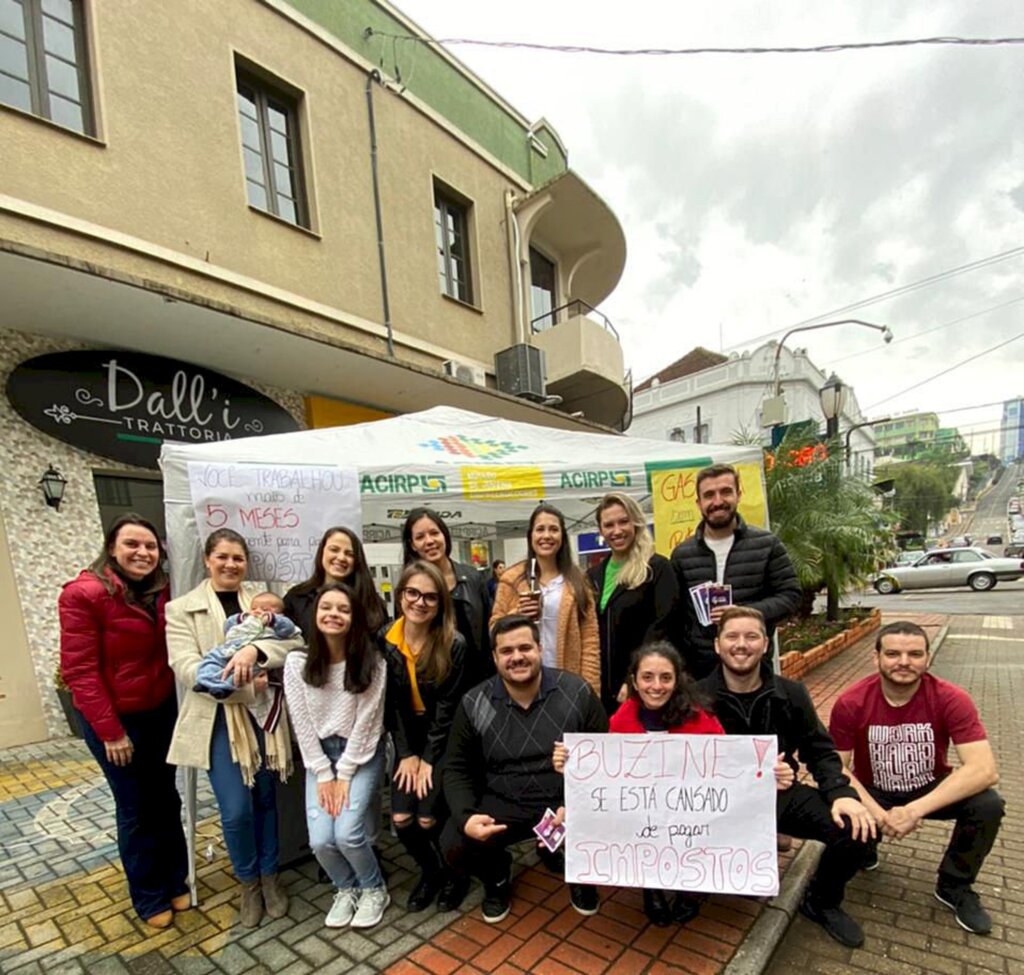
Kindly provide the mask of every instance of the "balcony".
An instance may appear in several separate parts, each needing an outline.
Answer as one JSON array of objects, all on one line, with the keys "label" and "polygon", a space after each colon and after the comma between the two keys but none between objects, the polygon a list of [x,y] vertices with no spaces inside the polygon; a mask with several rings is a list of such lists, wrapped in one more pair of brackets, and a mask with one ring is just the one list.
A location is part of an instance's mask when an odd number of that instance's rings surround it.
[{"label": "balcony", "polygon": [[582,300],[575,300],[532,321],[530,342],[546,353],[547,393],[563,397],[560,409],[570,414],[580,412],[589,420],[620,430],[626,430],[632,417],[632,377],[624,369],[623,355],[617,332],[606,317]]}]

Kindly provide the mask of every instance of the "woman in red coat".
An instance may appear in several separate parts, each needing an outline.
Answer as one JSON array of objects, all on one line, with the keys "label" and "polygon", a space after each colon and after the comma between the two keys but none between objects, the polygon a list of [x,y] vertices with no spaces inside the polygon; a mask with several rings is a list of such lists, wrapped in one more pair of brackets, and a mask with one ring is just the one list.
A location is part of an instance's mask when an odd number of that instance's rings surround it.
[{"label": "woman in red coat", "polygon": [[[628,696],[609,721],[609,732],[616,733],[724,734],[722,726],[701,696],[695,683],[686,672],[680,655],[670,643],[658,641],[646,644],[633,653],[627,673]],[[684,891],[677,892],[671,904],[664,890],[643,889],[644,912],[652,923],[663,926],[672,922],[684,924],[696,916],[700,908],[700,897]]]},{"label": "woman in red coat", "polygon": [[174,676],[169,668],[164,633],[164,608],[168,595],[168,579],[161,565],[164,553],[153,525],[136,514],[127,514],[117,519],[106,534],[102,553],[92,565],[64,587],[59,598],[61,672],[79,714],[84,740],[104,773],[114,798],[119,849],[135,911],[151,926],[164,929],[172,923],[174,910],[186,910],[190,904],[187,882],[188,865],[174,767],[165,762],[177,714]]}]

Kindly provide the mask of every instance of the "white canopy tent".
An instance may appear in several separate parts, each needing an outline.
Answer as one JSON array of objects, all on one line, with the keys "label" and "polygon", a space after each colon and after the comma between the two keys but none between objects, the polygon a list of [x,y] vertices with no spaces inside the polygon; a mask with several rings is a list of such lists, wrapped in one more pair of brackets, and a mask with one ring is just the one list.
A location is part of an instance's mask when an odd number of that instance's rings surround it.
[{"label": "white canopy tent", "polygon": [[[651,494],[651,472],[679,466],[691,469],[717,462],[761,466],[761,448],[681,443],[559,430],[440,406],[425,411],[357,425],[199,444],[167,443],[161,450],[168,548],[171,554],[172,592],[185,593],[203,579],[202,542],[190,488],[189,463],[331,466],[357,470],[364,541],[373,542],[397,539],[408,509],[425,504],[440,512],[456,537],[478,540],[522,533],[525,521],[541,499],[557,505],[565,515],[571,529],[593,530],[592,514],[602,495],[613,490],[630,494],[642,503]],[[186,769],[186,815],[193,888],[196,804],[196,770]]]}]

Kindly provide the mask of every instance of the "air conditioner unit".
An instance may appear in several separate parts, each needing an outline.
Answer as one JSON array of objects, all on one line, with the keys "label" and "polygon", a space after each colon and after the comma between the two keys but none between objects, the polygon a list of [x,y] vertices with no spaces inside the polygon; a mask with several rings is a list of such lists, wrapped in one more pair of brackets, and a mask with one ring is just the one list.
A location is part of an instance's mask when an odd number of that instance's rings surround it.
[{"label": "air conditioner unit", "polygon": [[544,350],[528,344],[517,344],[495,354],[495,367],[498,390],[516,396],[539,401],[546,400],[546,367]]},{"label": "air conditioner unit", "polygon": [[451,359],[443,362],[442,368],[445,375],[464,383],[482,386],[486,386],[486,374],[483,368],[475,365],[457,360]]}]

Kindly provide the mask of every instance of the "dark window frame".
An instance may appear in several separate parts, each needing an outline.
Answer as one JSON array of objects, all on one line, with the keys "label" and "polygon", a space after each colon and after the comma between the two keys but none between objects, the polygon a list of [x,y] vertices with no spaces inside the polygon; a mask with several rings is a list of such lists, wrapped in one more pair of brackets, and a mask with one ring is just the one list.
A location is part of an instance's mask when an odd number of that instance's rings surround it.
[{"label": "dark window frame", "polygon": [[[253,209],[304,230],[311,230],[311,212],[305,178],[301,128],[301,96],[241,63],[236,63],[235,79],[236,119],[239,125],[239,143],[243,158],[242,173],[248,205]],[[238,101],[239,96],[249,98],[255,106],[257,127],[260,141],[259,153],[264,182],[258,185],[249,176],[244,161],[246,146],[240,117],[243,113]],[[274,157],[272,147],[271,108],[286,117],[287,132],[283,133],[288,153],[287,167],[293,178],[292,194],[279,191],[275,167],[286,165]],[[281,212],[278,194],[294,201],[295,219]],[[249,190],[249,183],[261,186],[267,205],[263,207],[253,200]]]},{"label": "dark window frame", "polygon": [[[435,253],[443,265],[443,274],[439,273],[442,294],[456,301],[474,306],[474,293],[472,249],[470,240],[472,203],[456,194],[443,185],[434,183],[434,196]],[[444,231],[449,217],[453,215],[457,238],[462,242],[458,253],[452,250],[449,234]],[[461,260],[463,273],[460,279],[453,275],[453,265]],[[462,291],[456,286],[462,284]]]},{"label": "dark window frame", "polygon": [[[68,0],[71,8],[71,24],[50,12],[44,15],[71,29],[73,37],[75,64],[56,51],[48,51],[45,45],[43,0],[15,0],[22,8],[25,38],[16,38],[2,31],[0,33],[25,46],[30,104],[29,114],[44,119],[65,130],[88,136],[95,136],[96,129],[84,0]],[[75,70],[77,82],[77,92],[82,121],[80,129],[54,118],[51,102],[51,88],[47,71],[47,56],[57,59]],[[26,111],[21,106],[2,103],[18,111]],[[54,95],[68,102],[74,101],[58,92]],[[26,79],[3,72],[24,84]]]}]

